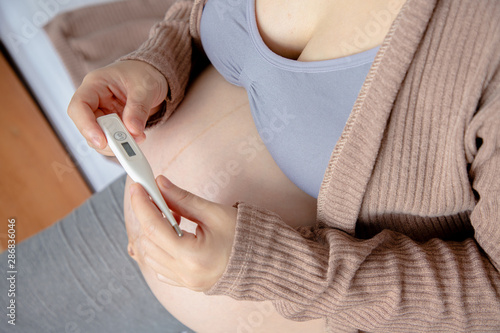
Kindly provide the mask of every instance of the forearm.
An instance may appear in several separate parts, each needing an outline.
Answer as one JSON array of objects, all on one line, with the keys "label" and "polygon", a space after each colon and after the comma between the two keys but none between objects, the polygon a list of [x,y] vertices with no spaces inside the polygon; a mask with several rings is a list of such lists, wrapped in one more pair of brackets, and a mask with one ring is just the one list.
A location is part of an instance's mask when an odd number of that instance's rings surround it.
[{"label": "forearm", "polygon": [[301,234],[284,224],[277,215],[246,205],[240,205],[234,249],[226,273],[208,294],[225,294],[237,299],[254,300],[272,300],[280,313],[287,318],[298,320],[326,317],[331,323],[371,331],[426,331],[433,329],[462,331],[498,327],[500,315],[500,276],[489,260],[484,255],[472,238],[461,242],[447,242],[437,239],[420,244],[401,234],[386,230],[367,240],[358,240],[341,231],[325,227],[317,228],[307,235]]}]

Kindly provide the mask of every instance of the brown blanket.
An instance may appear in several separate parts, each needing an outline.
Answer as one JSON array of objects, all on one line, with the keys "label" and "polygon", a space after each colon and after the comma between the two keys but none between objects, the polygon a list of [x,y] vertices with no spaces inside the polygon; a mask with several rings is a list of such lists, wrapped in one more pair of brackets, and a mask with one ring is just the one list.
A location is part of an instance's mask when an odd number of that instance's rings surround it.
[{"label": "brown blanket", "polygon": [[58,15],[47,24],[44,28],[67,68],[76,87],[78,87],[86,74],[91,70],[108,65],[120,57],[138,48],[148,37],[149,31],[155,23],[162,20],[167,10],[175,0],[129,0],[91,6],[78,9]]}]

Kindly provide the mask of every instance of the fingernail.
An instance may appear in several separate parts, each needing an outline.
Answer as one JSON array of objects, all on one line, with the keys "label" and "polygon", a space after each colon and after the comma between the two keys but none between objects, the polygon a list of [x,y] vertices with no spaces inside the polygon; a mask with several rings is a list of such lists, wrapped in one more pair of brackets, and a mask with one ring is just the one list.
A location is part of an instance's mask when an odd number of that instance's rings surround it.
[{"label": "fingernail", "polygon": [[163,176],[159,176],[158,179],[160,186],[166,189],[170,188],[172,184],[167,178]]},{"label": "fingernail", "polygon": [[132,244],[128,244],[128,245],[127,249],[130,256],[134,256],[134,254],[135,254],[131,245]]},{"label": "fingernail", "polygon": [[94,145],[98,148],[102,147],[101,146],[101,142],[100,137],[96,135],[92,135],[91,140]]},{"label": "fingernail", "polygon": [[86,138],[88,138],[87,141],[96,148],[100,148],[101,144],[101,139],[99,135],[95,131],[89,130],[87,129],[82,132],[82,135]]},{"label": "fingernail", "polygon": [[157,273],[157,276],[158,280],[163,281],[161,282],[165,282],[169,281],[165,276],[159,273]]}]

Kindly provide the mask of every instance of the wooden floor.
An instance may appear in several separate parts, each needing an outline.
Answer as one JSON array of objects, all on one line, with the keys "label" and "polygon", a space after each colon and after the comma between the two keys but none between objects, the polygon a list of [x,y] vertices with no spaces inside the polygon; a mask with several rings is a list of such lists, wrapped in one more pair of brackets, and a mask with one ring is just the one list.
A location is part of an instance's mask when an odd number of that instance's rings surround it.
[{"label": "wooden floor", "polygon": [[3,251],[7,247],[9,236],[9,220],[15,220],[15,236],[16,244],[47,227],[66,215],[90,196],[91,192],[51,128],[3,56],[0,54],[0,247]]}]

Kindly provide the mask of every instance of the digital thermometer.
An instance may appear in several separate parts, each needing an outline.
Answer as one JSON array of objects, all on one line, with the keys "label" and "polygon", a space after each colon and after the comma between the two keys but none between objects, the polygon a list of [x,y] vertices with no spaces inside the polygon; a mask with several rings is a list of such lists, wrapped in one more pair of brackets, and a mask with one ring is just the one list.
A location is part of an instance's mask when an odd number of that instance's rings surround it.
[{"label": "digital thermometer", "polygon": [[109,146],[118,160],[132,180],[142,185],[170,223],[180,238],[183,234],[182,231],[176,221],[165,201],[156,184],[153,172],[146,158],[131,135],[130,134],[117,114],[110,114],[96,118],[98,123],[104,132]]}]

